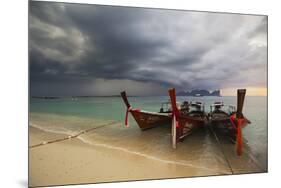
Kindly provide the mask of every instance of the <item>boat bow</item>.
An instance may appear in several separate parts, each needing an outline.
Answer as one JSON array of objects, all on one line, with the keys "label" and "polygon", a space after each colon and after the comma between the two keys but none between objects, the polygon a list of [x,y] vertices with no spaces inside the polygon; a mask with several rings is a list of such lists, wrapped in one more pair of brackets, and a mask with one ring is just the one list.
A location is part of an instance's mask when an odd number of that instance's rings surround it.
[{"label": "boat bow", "polygon": [[125,125],[128,126],[129,118],[129,112],[133,116],[139,127],[143,130],[155,127],[160,125],[169,124],[169,123],[171,120],[171,113],[166,113],[150,112],[139,109],[133,109],[129,102],[125,91],[123,91],[122,93],[121,91],[121,96],[127,108],[126,112],[125,121]]}]

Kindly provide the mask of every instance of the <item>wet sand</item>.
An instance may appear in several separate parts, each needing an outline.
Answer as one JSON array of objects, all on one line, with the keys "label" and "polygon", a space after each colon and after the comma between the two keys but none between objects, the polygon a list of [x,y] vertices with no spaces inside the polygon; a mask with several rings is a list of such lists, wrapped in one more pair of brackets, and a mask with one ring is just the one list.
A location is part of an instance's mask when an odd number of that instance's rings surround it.
[{"label": "wet sand", "polygon": [[[119,128],[115,132],[113,136],[107,127],[94,131],[85,133],[81,136],[66,139],[69,135],[50,133],[30,126],[29,133],[29,186],[40,186],[70,184],[91,183],[134,180],[155,179],[198,176],[219,175],[258,172],[266,172],[248,155],[246,147],[243,157],[238,157],[232,154],[236,154],[232,143],[223,140],[220,146],[210,132],[200,131],[179,144],[176,150],[171,149],[170,145],[169,134],[162,134],[168,131],[164,128],[157,128],[142,132],[134,128],[127,129],[126,134],[130,137],[124,137],[124,130]],[[40,145],[36,147],[30,147],[45,142],[52,141],[61,139],[61,141]],[[100,141],[87,143],[87,140],[96,140]],[[208,139],[208,143],[207,147],[204,139]]]}]

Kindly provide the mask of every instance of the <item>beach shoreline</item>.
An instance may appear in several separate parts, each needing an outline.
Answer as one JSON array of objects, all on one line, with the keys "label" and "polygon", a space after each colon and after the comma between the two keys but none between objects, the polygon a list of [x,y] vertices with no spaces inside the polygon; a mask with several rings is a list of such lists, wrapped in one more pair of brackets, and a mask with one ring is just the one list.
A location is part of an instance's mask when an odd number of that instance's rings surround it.
[{"label": "beach shoreline", "polygon": [[[226,168],[219,168],[222,170],[214,170],[209,167],[205,167],[189,164],[169,160],[164,160],[155,156],[145,155],[141,153],[118,147],[104,147],[107,145],[99,144],[90,145],[82,141],[84,139],[77,137],[72,137],[66,134],[57,134],[41,130],[29,125],[29,186],[33,187],[40,186],[45,186],[69,184],[75,184],[96,183],[120,181],[145,180],[156,179],[188,177],[233,174]],[[261,172],[253,168],[251,172]],[[57,142],[51,142],[57,140]]]},{"label": "beach shoreline", "polygon": [[33,146],[42,143],[67,137],[67,135],[51,133],[30,126],[29,145],[29,186],[33,187],[40,186],[60,185],[67,184],[96,183],[118,181],[140,180],[155,179],[172,178],[196,176],[220,175],[222,172],[217,172],[205,170],[203,174],[201,169],[199,175],[196,167],[185,166],[178,164],[171,164],[141,156],[127,153],[112,149],[97,147],[89,145],[76,138],[72,138],[61,141],[43,145],[31,148]]}]

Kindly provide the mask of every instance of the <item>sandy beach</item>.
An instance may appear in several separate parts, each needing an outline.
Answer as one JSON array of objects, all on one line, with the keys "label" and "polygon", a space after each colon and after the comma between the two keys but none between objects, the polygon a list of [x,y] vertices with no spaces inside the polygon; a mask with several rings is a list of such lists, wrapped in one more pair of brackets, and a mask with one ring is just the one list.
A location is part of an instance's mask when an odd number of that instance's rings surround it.
[{"label": "sandy beach", "polygon": [[[238,173],[261,172],[261,169],[252,162],[247,154],[238,160],[233,157],[228,156],[232,166],[233,172],[228,167],[222,156],[219,160],[213,160],[209,166],[204,164],[198,166],[195,161],[188,163],[185,161],[169,159],[151,155],[144,154],[137,152],[138,148],[134,151],[125,147],[124,148],[116,147],[108,147],[108,145],[98,144],[88,144],[82,141],[80,137],[69,138],[68,135],[51,133],[30,126],[29,133],[29,186],[33,187],[39,186],[86,183],[93,183],[119,181],[154,179],[199,176],[218,175]],[[212,149],[216,152],[220,152],[218,147],[216,146]],[[56,141],[48,144],[49,141]],[[91,134],[90,132],[84,134]],[[247,162],[245,167],[245,161]]]},{"label": "sandy beach", "polygon": [[[169,164],[137,155],[121,152],[117,150],[90,146],[84,143],[77,138],[75,138],[55,143],[48,144],[30,149],[29,163],[30,175],[29,181],[31,186],[57,185],[66,184],[93,183],[102,182],[136,180],[147,179],[168,178],[179,177],[194,176],[198,170],[198,169],[175,164]],[[66,136],[58,134],[48,133],[32,127],[30,129],[30,146],[48,140],[58,139]],[[206,171],[206,173],[200,175],[213,175],[214,171]]]}]

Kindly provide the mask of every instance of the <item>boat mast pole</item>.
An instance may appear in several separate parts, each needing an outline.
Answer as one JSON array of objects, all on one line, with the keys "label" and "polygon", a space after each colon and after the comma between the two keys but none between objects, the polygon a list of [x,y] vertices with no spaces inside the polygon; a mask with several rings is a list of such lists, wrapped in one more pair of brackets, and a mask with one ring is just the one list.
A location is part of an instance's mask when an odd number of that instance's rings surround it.
[{"label": "boat mast pole", "polygon": [[177,141],[177,127],[179,122],[178,121],[179,111],[176,104],[176,95],[175,88],[171,88],[173,89],[169,89],[169,94],[171,102],[172,108],[172,113],[173,115],[171,132],[172,134],[172,145],[174,149],[176,149]]}]

